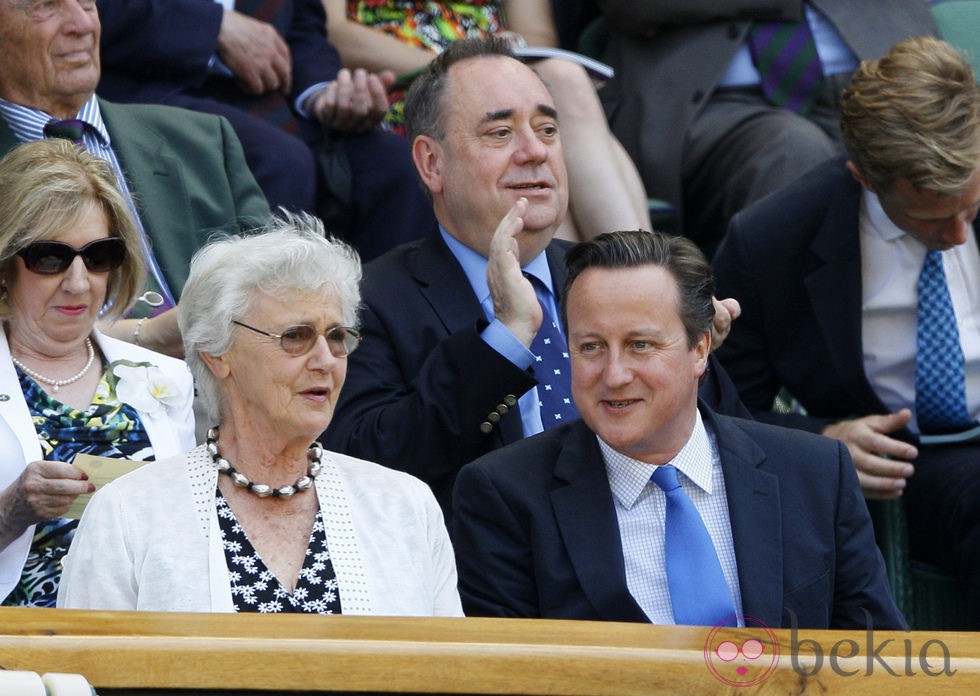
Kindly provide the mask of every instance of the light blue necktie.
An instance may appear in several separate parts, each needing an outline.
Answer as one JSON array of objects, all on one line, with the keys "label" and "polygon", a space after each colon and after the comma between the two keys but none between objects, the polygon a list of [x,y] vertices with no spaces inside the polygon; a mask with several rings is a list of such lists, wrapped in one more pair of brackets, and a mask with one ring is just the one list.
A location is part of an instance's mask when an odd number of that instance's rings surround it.
[{"label": "light blue necktie", "polygon": [[916,420],[922,433],[952,432],[965,429],[974,424],[967,409],[963,355],[955,315],[947,285],[941,251],[928,251],[918,281],[917,343],[916,352],[915,391]]},{"label": "light blue necktie", "polygon": [[665,539],[665,565],[675,624],[681,625],[734,626],[736,622],[733,601],[713,543],[701,517],[691,500],[681,487],[676,466],[664,465],[656,468],[650,479],[664,491],[666,498]]}]

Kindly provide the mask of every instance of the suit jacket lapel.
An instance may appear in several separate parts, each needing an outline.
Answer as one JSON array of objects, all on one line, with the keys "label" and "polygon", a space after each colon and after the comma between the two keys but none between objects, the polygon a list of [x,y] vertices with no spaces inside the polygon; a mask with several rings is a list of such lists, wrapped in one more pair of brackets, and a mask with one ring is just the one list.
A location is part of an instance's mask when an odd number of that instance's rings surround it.
[{"label": "suit jacket lapel", "polygon": [[[175,293],[184,285],[188,271],[187,262],[200,245],[198,225],[193,221],[193,210],[182,172],[183,164],[179,155],[159,133],[131,116],[125,109],[99,99],[100,108],[115,151],[133,195],[143,228],[153,244],[153,251],[171,288]],[[162,230],[186,230],[184,235],[163,235]],[[213,147],[214,143],[202,143],[201,147]]]},{"label": "suit jacket lapel", "polygon": [[723,416],[718,416],[702,406],[701,411],[707,426],[716,435],[725,482],[734,549],[737,563],[743,615],[762,622],[768,626],[780,626],[782,621],[783,587],[783,547],[778,480],[775,476],[759,469],[766,457],[756,444]]},{"label": "suit jacket lapel", "polygon": [[[448,335],[472,326],[476,318],[481,318],[485,316],[479,301],[473,292],[468,279],[461,266],[443,241],[439,232],[435,231],[422,241],[410,266],[411,275],[419,285],[420,291],[439,318]],[[546,251],[556,293],[560,293],[565,276],[563,259],[567,245],[552,242]],[[500,437],[500,444],[506,444],[523,439],[523,428],[518,409],[512,409],[513,417],[503,418],[496,430]]]},{"label": "suit jacket lapel", "polygon": [[840,176],[842,180],[822,225],[811,246],[813,266],[806,275],[805,283],[821,334],[828,340],[832,360],[841,382],[864,411],[875,412],[885,409],[865,377],[863,358],[861,311],[861,266],[860,239],[856,229],[862,189],[857,182],[852,181],[841,160]]},{"label": "suit jacket lapel", "polygon": [[440,319],[447,334],[451,334],[473,325],[476,319],[483,316],[483,311],[478,300],[473,293],[468,280],[460,265],[436,231],[425,238],[421,243],[416,252],[410,268],[413,277],[419,285],[421,293]]},{"label": "suit jacket lapel", "polygon": [[626,580],[621,540],[613,501],[600,451],[594,434],[579,420],[572,426],[555,466],[555,477],[566,484],[555,489],[551,494],[552,505],[562,540],[584,592],[602,620],[636,622],[650,621],[629,592]]}]

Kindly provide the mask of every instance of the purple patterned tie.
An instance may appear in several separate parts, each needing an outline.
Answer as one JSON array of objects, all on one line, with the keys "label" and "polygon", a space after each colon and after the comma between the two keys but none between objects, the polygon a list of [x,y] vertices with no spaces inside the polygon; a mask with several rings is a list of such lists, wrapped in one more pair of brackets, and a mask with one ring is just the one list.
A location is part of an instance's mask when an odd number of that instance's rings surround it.
[{"label": "purple patterned tie", "polygon": [[760,74],[762,91],[770,103],[805,115],[811,110],[818,97],[823,81],[822,67],[809,24],[805,18],[799,22],[778,22],[756,23],[749,34],[748,43],[753,60]]},{"label": "purple patterned tie", "polygon": [[43,131],[46,138],[62,138],[73,142],[79,146],[84,147],[83,137],[86,129],[86,122],[75,119],[67,120],[51,120],[44,126]]}]

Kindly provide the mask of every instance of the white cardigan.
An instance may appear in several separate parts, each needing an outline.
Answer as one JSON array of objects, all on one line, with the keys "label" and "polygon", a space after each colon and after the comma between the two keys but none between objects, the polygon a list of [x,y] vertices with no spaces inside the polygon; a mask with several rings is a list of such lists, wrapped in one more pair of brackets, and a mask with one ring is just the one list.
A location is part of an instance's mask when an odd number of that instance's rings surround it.
[{"label": "white cardigan", "polygon": [[[215,501],[218,475],[203,445],[185,455],[149,464],[112,482],[94,495],[82,519],[66,559],[57,604],[63,608],[198,612],[234,612],[230,583],[218,522]],[[462,616],[453,552],[441,511],[428,487],[413,476],[337,453],[324,452],[322,470],[315,483],[331,558],[337,576],[342,613],[417,616]]]},{"label": "white cardigan", "polygon": [[[151,415],[143,412],[139,414],[157,459],[169,457],[194,448],[193,381],[185,362],[101,334],[95,329],[92,335],[107,362],[123,359],[135,362],[148,362],[158,367],[183,390],[187,398],[181,406],[165,414]],[[0,329],[0,416],[9,428],[16,441],[6,436],[0,455],[0,491],[4,490],[14,482],[28,463],[42,459],[41,445],[13,364],[5,334]],[[0,552],[0,601],[10,593],[19,581],[34,533],[33,524],[20,536]]]}]

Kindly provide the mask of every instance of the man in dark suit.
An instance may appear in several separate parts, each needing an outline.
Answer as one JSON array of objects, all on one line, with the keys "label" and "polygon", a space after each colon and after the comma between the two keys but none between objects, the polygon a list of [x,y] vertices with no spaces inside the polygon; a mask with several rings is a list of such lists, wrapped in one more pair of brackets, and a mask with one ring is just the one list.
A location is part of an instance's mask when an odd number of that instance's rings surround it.
[{"label": "man in dark suit", "polygon": [[[772,627],[794,624],[811,628],[857,628],[866,626],[868,612],[876,627],[900,628],[904,623],[890,596],[884,567],[846,448],[825,438],[717,414],[697,398],[710,351],[713,283],[708,262],[688,238],[636,231],[609,233],[573,248],[566,257],[567,273],[562,299],[572,364],[572,391],[581,419],[485,456],[460,471],[454,495],[454,535],[461,594],[467,615],[718,624],[744,623],[743,616]],[[676,491],[658,481],[668,470],[676,474],[704,544],[676,517]],[[683,574],[692,556],[707,556],[698,567]]]},{"label": "man in dark suit", "polygon": [[[62,3],[0,3],[0,155],[21,142],[44,137],[43,128],[51,119],[79,119],[84,122],[83,143],[87,150],[108,160],[116,171],[120,186],[132,203],[148,242],[145,249],[151,272],[151,287],[176,302],[186,279],[191,255],[214,231],[239,232],[265,223],[271,212],[245,162],[239,142],[227,122],[217,117],[161,107],[116,105],[97,99],[94,93],[100,74],[99,38],[100,24],[94,3],[89,0],[69,0]],[[183,354],[175,312],[170,311],[138,324],[136,319],[122,320],[104,328],[112,336],[174,354]],[[147,312],[153,309],[139,304],[137,310]]]},{"label": "man in dark suit", "polygon": [[[967,62],[949,45],[932,38],[899,42],[882,60],[864,62],[844,95],[842,125],[849,158],[831,159],[788,187],[736,215],[715,260],[719,290],[737,297],[745,314],[718,353],[755,417],[832,436],[848,445],[867,498],[905,498],[912,556],[956,572],[969,581],[975,613],[980,607],[980,450],[975,441],[935,446],[939,430],[969,430],[980,414],[980,254],[977,247],[977,213],[980,206],[980,89]],[[925,258],[939,255],[958,329],[959,349],[929,350],[916,347],[936,320],[918,321]],[[939,428],[923,421],[921,396],[937,384],[954,383],[951,377],[918,378],[926,357],[937,354],[962,357],[963,423]],[[776,394],[784,388],[805,410],[781,415],[770,412]],[[980,611],[971,618],[980,625]]]},{"label": "man in dark suit", "polygon": [[[911,36],[936,35],[937,29],[926,3],[921,0],[878,0],[874,3],[843,0],[598,0],[612,32],[604,59],[616,68],[616,76],[600,92],[614,133],[636,161],[649,194],[670,201],[685,233],[709,251],[717,245],[731,216],[747,204],[795,179],[799,174],[840,151],[839,114],[840,90],[860,60],[882,56],[893,43]],[[792,103],[777,106],[779,94],[764,94],[751,38],[755,27],[774,21],[804,22],[813,35],[823,81],[810,108]]]},{"label": "man in dark suit", "polygon": [[210,0],[98,0],[104,30],[101,43],[104,69],[97,93],[111,100],[168,104],[227,117],[240,138],[250,167],[272,206],[319,213],[331,231],[348,237],[366,261],[397,244],[414,239],[433,224],[431,207],[416,181],[406,140],[377,128],[388,107],[387,92],[395,76],[342,69],[337,51],[326,39],[326,13],[320,0],[236,0],[229,8]]},{"label": "man in dark suit", "polygon": [[[430,484],[448,517],[452,486],[459,468],[481,454],[539,431],[554,421],[540,413],[538,386],[542,374],[529,371],[537,356],[529,349],[542,323],[543,311],[554,308],[563,277],[561,259],[568,245],[552,240],[567,208],[566,174],[554,104],[544,84],[531,69],[512,57],[505,41],[489,39],[453,42],[416,81],[405,105],[416,168],[431,196],[440,227],[424,239],[395,249],[366,266],[362,290],[364,344],[349,359],[347,380],[325,441],[332,448],[412,473]],[[735,308],[730,304],[719,309],[719,329],[726,334]],[[713,377],[707,389],[721,388]]]}]

